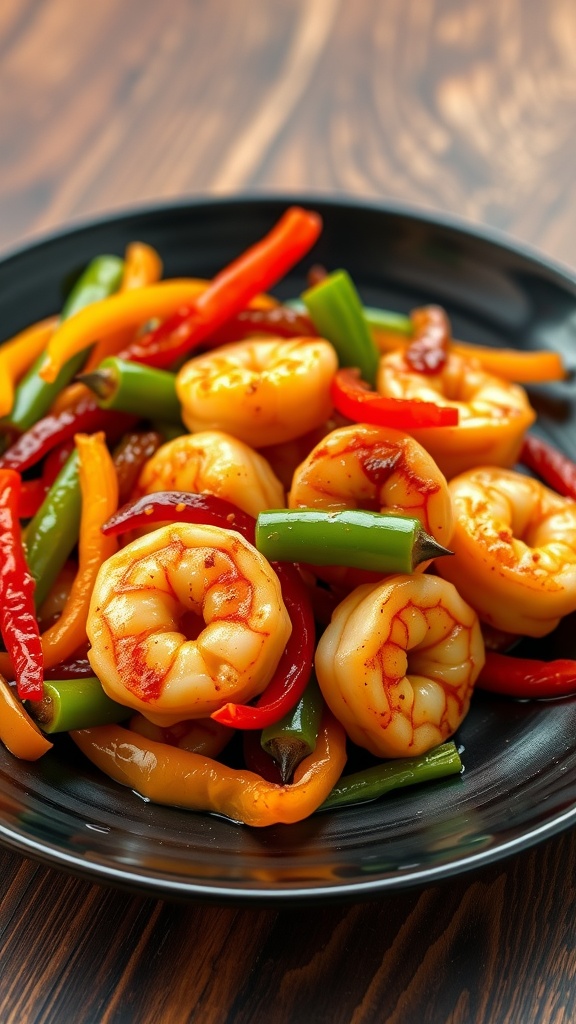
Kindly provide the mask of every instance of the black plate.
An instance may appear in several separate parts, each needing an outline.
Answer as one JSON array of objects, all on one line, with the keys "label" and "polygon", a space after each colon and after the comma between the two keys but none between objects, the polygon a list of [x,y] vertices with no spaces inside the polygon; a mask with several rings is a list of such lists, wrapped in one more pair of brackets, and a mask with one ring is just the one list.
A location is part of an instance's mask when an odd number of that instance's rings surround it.
[{"label": "black plate", "polygon": [[[28,766],[0,750],[0,841],[14,850],[98,882],[124,886],[160,896],[250,903],[374,896],[390,889],[427,883],[505,857],[571,826],[576,820],[576,701],[521,703],[478,694],[456,740],[463,747],[464,775],[418,789],[405,790],[378,803],[319,815],[297,825],[255,830],[216,817],[154,806],[103,777],[82,759],[65,736],[41,762]],[[559,349],[573,367],[576,353],[576,279],[546,262],[492,238],[401,210],[297,197],[323,214],[326,229],[314,252],[278,290],[280,296],[295,296],[305,287],[305,270],[314,262],[349,269],[367,303],[404,311],[426,302],[442,303],[449,311],[456,336],[482,343]],[[132,212],[84,226],[26,248],[0,263],[0,331],[4,339],[31,322],[59,309],[63,283],[97,253],[122,250],[128,241],[139,238],[156,246],[164,258],[166,275],[210,276],[246,246],[264,234],[294,197],[196,202]],[[533,392],[541,431],[576,458],[576,436],[572,385],[568,382]],[[540,656],[576,656],[575,622],[565,622],[555,634],[531,647]]]}]

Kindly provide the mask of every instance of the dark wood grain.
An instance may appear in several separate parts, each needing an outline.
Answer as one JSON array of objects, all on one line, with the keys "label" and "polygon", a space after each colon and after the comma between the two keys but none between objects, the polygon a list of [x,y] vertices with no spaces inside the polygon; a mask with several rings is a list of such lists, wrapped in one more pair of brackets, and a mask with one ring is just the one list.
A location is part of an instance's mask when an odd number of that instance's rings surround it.
[{"label": "dark wood grain", "polygon": [[[576,263],[576,59],[576,5],[570,0],[306,0],[105,0],[80,6],[72,0],[5,0],[0,9],[0,246],[5,250],[62,225],[131,204],[189,194],[297,190],[376,197],[457,214],[504,230],[574,267]],[[173,905],[94,886],[3,851],[0,914],[0,1019],[4,1024],[201,1022],[205,1024],[339,1024],[470,1024],[569,1024],[576,1019],[576,836],[572,832],[475,875],[422,890],[391,894],[377,903],[275,911]]]}]

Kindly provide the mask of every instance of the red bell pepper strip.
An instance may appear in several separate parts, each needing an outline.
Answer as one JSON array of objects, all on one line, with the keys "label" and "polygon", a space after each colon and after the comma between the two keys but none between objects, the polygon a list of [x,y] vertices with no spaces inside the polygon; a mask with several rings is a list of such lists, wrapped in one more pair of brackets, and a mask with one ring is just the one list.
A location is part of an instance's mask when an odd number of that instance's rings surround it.
[{"label": "red bell pepper strip", "polygon": [[411,368],[417,372],[426,375],[432,375],[441,371],[446,364],[451,335],[450,326],[445,310],[438,306],[429,306],[413,310],[411,317],[414,330],[413,336],[404,353],[404,358]]},{"label": "red bell pepper strip", "polygon": [[576,464],[561,452],[550,444],[532,435],[527,435],[524,439],[519,458],[520,462],[539,476],[549,486],[561,495],[576,500]]},{"label": "red bell pepper strip", "polygon": [[206,290],[199,295],[191,308],[182,310],[170,317],[155,330],[138,339],[121,354],[124,358],[164,369],[193,350],[226,322],[241,312],[255,296],[270,289],[310,250],[320,234],[322,223],[319,214],[297,207],[290,207],[268,234],[216,275]]},{"label": "red bell pepper strip", "polygon": [[276,337],[286,338],[301,337],[315,337],[317,333],[310,318],[306,314],[287,306],[281,305],[267,309],[247,308],[228,321],[206,339],[206,347],[213,348],[259,334],[272,335]]},{"label": "red bell pepper strip", "polygon": [[57,445],[71,438],[78,433],[91,433],[98,430],[112,429],[121,432],[134,422],[134,418],[115,411],[101,409],[94,397],[85,397],[76,407],[65,409],[57,414],[48,414],[21,435],[0,457],[0,469],[10,468],[22,472],[35,464]]},{"label": "red bell pepper strip", "polygon": [[0,472],[0,630],[8,654],[12,662],[17,685],[17,694],[20,699],[41,700],[43,693],[43,661],[41,641],[34,603],[35,583],[25,561],[18,516],[21,479],[17,471],[3,468]]},{"label": "red bell pepper strip", "polygon": [[20,491],[18,506],[18,515],[19,519],[29,519],[33,517],[40,507],[47,493],[48,488],[41,477],[40,478],[22,481]]},{"label": "red bell pepper strip", "polygon": [[492,651],[486,653],[486,661],[475,686],[479,688],[506,696],[522,699],[546,699],[562,697],[576,694],[576,661],[569,659],[558,659],[548,662],[533,659],[517,658]]},{"label": "red bell pepper strip", "polygon": [[[222,724],[241,729],[261,729],[279,720],[295,705],[302,695],[311,674],[315,643],[315,625],[311,602],[306,588],[295,566],[288,564],[272,563],[281,585],[284,602],[292,623],[292,632],[271,681],[254,706],[228,703],[210,716]],[[239,531],[250,543],[254,544],[255,519],[231,503],[215,496],[182,492],[154,492],[126,505],[107,521],[102,528],[104,533],[119,533],[156,522],[164,522],[171,518],[183,522],[205,523]]]},{"label": "red bell pepper strip", "polygon": [[334,376],[331,387],[331,398],[336,409],[343,415],[354,422],[362,422],[408,430],[417,428],[451,426],[458,425],[458,409],[423,401],[385,397],[372,390],[361,378],[357,368],[340,368]]}]

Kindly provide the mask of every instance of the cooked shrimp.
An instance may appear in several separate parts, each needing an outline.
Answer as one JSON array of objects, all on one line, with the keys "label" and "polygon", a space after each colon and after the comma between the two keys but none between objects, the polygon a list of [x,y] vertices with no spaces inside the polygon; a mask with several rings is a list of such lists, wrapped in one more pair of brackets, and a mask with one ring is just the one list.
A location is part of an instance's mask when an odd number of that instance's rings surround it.
[{"label": "cooked shrimp", "polygon": [[219,431],[206,431],[195,434],[180,436],[160,447],[144,466],[135,489],[135,497],[163,490],[178,490],[212,494],[231,502],[253,516],[266,509],[284,507],[284,489],[265,458],[246,444],[229,435]]},{"label": "cooked shrimp", "polygon": [[191,360],[184,365],[177,376],[176,385],[185,424],[192,431],[207,429],[223,429],[256,448],[291,440],[323,424],[331,412],[330,384],[337,367],[336,352],[328,342],[319,338],[270,339],[253,338],[224,346]]},{"label": "cooked shrimp", "polygon": [[438,373],[425,375],[411,369],[402,351],[396,351],[383,357],[380,362],[376,387],[383,396],[431,401],[441,405],[455,407],[459,410],[459,425],[452,427],[416,428],[410,432],[430,453],[448,479],[473,466],[486,464],[509,467],[516,461],[524,434],[536,418],[523,387],[486,373],[477,360],[451,352],[442,370]]},{"label": "cooked shrimp", "polygon": [[[446,480],[428,453],[411,437],[393,429],[361,424],[336,429],[320,441],[295,472],[289,496],[290,508],[321,508],[333,511],[358,508],[381,512],[405,514],[417,518],[425,530],[444,546],[449,545],[453,526],[451,501]],[[321,569],[322,576],[335,583],[363,582],[371,577],[341,567],[329,573]],[[421,563],[420,571],[430,563]]]},{"label": "cooked shrimp", "polygon": [[292,629],[275,573],[263,556],[237,533],[205,525],[176,524],[165,526],[132,542],[104,563],[96,580],[88,618],[89,660],[105,691],[118,702],[139,711],[157,725],[170,726],[185,719],[206,717],[230,700],[244,703],[263,691],[272,676]]},{"label": "cooked shrimp", "polygon": [[495,628],[509,633],[540,637],[553,630],[562,617],[576,610],[576,502],[560,496],[536,480],[514,471],[482,466],[458,476],[449,485],[455,512],[455,530],[451,545],[455,553],[449,565],[438,563],[438,572],[457,586],[461,594],[477,611],[482,620]]},{"label": "cooked shrimp", "polygon": [[378,584],[358,587],[337,608],[317,647],[316,673],[324,698],[353,741],[379,757],[403,757],[424,753],[453,734],[467,713],[474,684],[484,662],[484,646],[476,613],[464,602],[452,585],[436,577],[424,575],[395,575]]}]

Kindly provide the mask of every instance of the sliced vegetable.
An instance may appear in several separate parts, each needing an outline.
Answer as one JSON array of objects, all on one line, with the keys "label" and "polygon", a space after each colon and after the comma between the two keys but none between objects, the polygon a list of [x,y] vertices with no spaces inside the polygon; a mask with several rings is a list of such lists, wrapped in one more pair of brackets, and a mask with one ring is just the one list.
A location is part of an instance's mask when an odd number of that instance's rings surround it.
[{"label": "sliced vegetable", "polygon": [[130,709],[110,699],[105,693],[98,679],[94,676],[81,678],[44,681],[42,699],[30,706],[31,715],[44,733],[50,734],[125,721],[132,714]]},{"label": "sliced vegetable", "polygon": [[[66,462],[36,514],[26,527],[25,536],[26,557],[30,571],[36,582],[35,597],[37,608],[43,603],[60,570],[68,558],[78,539],[81,511],[81,496],[78,469],[78,455],[74,451]],[[14,472],[5,469],[1,472]]]},{"label": "sliced vegetable", "polygon": [[321,692],[314,676],[312,676],[303,695],[293,709],[276,723],[264,729],[261,736],[261,747],[279,765],[281,781],[285,783],[289,782],[297,765],[306,757],[313,753],[315,749],[324,705]]},{"label": "sliced vegetable", "polygon": [[234,769],[201,755],[142,738],[116,724],[71,732],[71,737],[86,756],[99,768],[118,782],[133,789],[157,803],[216,812],[238,821],[258,827],[281,823],[289,824],[306,818],[322,803],[340,776],[346,760],[346,737],[342,726],[327,713],[323,720],[315,752],[298,765],[292,785],[277,785],[269,783],[251,771]]},{"label": "sliced vegetable", "polygon": [[522,699],[548,699],[569,696],[576,693],[576,661],[569,659],[558,659],[547,662],[534,659],[521,658],[492,651],[487,651],[485,664],[476,683],[476,687],[506,696]]},{"label": "sliced vegetable", "polygon": [[94,393],[99,407],[103,410],[112,410],[141,415],[145,408],[146,418],[159,419],[171,422],[181,423],[181,406],[176,394],[175,375],[167,371],[145,366],[115,357],[109,357],[102,362],[98,368],[88,373],[80,374],[77,379],[83,383]]},{"label": "sliced vegetable", "polygon": [[[80,369],[85,358],[84,348],[76,351],[69,361],[63,361],[52,378],[44,376],[44,368],[49,365],[45,354],[40,355],[18,386],[13,407],[5,424],[21,432],[27,429],[47,412],[58,394]],[[92,260],[72,290],[63,308],[59,326],[52,332],[48,341],[47,351],[64,323],[74,319],[81,311],[116,291],[121,281],[123,262],[119,257],[103,255]]]},{"label": "sliced vegetable", "polygon": [[329,340],[336,350],[340,365],[344,367],[359,367],[361,377],[371,385],[375,385],[379,359],[379,353],[371,335],[360,298],[348,273],[342,269],[331,274],[302,295],[302,300],[319,335]]},{"label": "sliced vegetable", "polygon": [[13,407],[16,383],[42,353],[58,322],[58,317],[49,317],[27,328],[8,341],[4,342],[0,348],[0,416],[5,417],[10,413]]},{"label": "sliced vegetable", "polygon": [[316,565],[338,565],[373,570],[384,574],[413,572],[420,562],[451,553],[424,531],[418,519],[402,515],[374,513],[359,509],[330,512],[318,509],[280,509],[261,512],[257,517],[255,545],[270,561],[310,563]]},{"label": "sliced vegetable", "polygon": [[415,428],[453,426],[458,424],[458,409],[448,406],[440,406],[430,402],[384,397],[371,390],[361,378],[358,370],[354,368],[345,368],[337,371],[332,383],[331,395],[334,406],[343,415],[355,422],[362,422],[408,430]]},{"label": "sliced vegetable", "polygon": [[19,701],[6,681],[0,675],[0,740],[14,756],[24,760],[33,761],[44,755],[53,745],[43,734]]},{"label": "sliced vegetable", "polygon": [[518,460],[535,473],[551,488],[561,495],[576,500],[576,464],[552,445],[533,435],[527,434],[524,439]]},{"label": "sliced vegetable", "polygon": [[376,800],[392,790],[427,782],[452,775],[459,774],[462,770],[462,763],[454,742],[448,742],[437,747],[425,754],[418,757],[387,761],[363,771],[342,777],[319,809],[326,810]]},{"label": "sliced vegetable", "polygon": [[1,469],[0,474],[0,631],[8,654],[14,668],[18,697],[22,699],[38,700],[42,697],[43,660],[39,629],[34,607],[34,580],[25,560],[18,515],[20,475],[11,469]]}]

